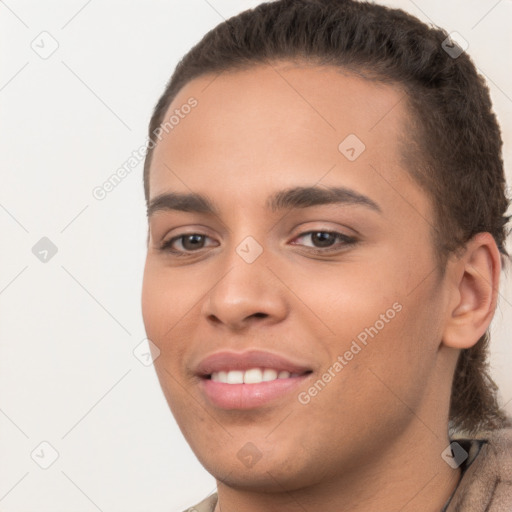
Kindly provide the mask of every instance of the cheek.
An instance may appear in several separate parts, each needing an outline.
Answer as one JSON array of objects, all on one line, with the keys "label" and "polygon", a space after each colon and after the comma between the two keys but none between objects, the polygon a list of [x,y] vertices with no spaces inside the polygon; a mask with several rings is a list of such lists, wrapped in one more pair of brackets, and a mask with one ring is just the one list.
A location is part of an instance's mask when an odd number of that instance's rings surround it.
[{"label": "cheek", "polygon": [[429,291],[431,283],[410,293],[407,276],[417,275],[419,280],[425,273],[420,272],[425,262],[416,260],[414,268],[406,261],[401,261],[395,247],[394,253],[373,262],[373,264],[352,262],[333,271],[315,274],[315,281],[301,279],[295,282],[295,290],[299,297],[303,296],[309,308],[307,315],[328,353],[324,372],[342,356],[343,369],[338,371],[329,387],[334,394],[327,393],[322,397],[338,403],[344,397],[349,401],[343,405],[349,410],[357,403],[365,403],[372,407],[382,400],[389,405],[396,399],[386,385],[414,403],[421,393],[422,378],[427,378],[435,359],[435,347],[432,329],[436,329],[433,309],[425,307],[425,302],[435,299]]},{"label": "cheek", "polygon": [[141,302],[143,320],[147,336],[159,349],[159,355],[154,362],[155,370],[161,382],[165,382],[164,392],[168,387],[173,397],[181,395],[182,389],[183,369],[180,365],[184,360],[184,355],[189,345],[188,340],[194,332],[193,318],[197,313],[193,306],[199,307],[201,292],[198,287],[190,286],[190,279],[179,278],[176,273],[172,274],[163,266],[151,261],[149,255],[144,271]]},{"label": "cheek", "polygon": [[141,303],[142,309],[142,315],[147,337],[160,347],[160,343],[163,330],[163,326],[166,322],[163,305],[165,300],[165,290],[161,283],[157,278],[156,273],[150,266],[148,262],[146,262],[143,279]]},{"label": "cheek", "polygon": [[173,341],[177,339],[179,329],[184,327],[178,321],[180,313],[177,309],[179,303],[171,286],[162,277],[163,272],[151,267],[147,264],[145,269],[142,290],[142,314],[147,338],[158,348],[159,352],[153,363],[154,368],[167,401],[172,411],[179,414],[181,388],[177,380],[181,381],[176,363],[182,360],[180,353],[180,344]]},{"label": "cheek", "polygon": [[[384,325],[380,315],[385,317],[386,325],[399,315],[393,305],[401,302],[401,292],[398,284],[401,280],[393,275],[393,270],[380,262],[359,261],[347,261],[335,268],[331,266],[319,267],[313,272],[306,275],[294,278],[294,294],[308,306],[308,317],[323,333],[337,345],[335,349],[341,349],[354,338],[360,334],[364,337],[365,330],[378,322],[380,331]],[[310,279],[313,274],[315,279]]]},{"label": "cheek", "polygon": [[177,320],[185,314],[180,311],[180,302],[176,295],[176,289],[171,286],[167,279],[162,278],[165,271],[147,261],[143,276],[142,295],[141,303],[143,320],[147,337],[158,347],[159,353],[153,363],[156,374],[169,407],[173,415],[178,418],[182,417],[186,408],[187,399],[183,395],[183,384],[176,363],[182,360],[180,353],[180,344],[172,341],[181,335],[178,330],[185,328]]},{"label": "cheek", "polygon": [[171,339],[193,305],[199,298],[198,292],[193,293],[190,286],[181,283],[162,266],[151,261],[151,256],[148,257],[144,271],[142,290],[142,297],[141,301],[143,321],[149,338],[152,339],[160,345]]}]

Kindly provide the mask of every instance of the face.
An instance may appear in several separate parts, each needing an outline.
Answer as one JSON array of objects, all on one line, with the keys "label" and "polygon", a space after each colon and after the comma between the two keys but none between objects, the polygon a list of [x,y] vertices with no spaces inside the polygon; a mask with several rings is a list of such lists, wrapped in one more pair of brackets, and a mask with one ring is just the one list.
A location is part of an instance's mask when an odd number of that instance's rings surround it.
[{"label": "face", "polygon": [[[156,146],[150,172],[149,243],[143,283],[142,308],[147,335],[160,352],[154,363],[163,392],[184,436],[202,464],[214,476],[233,485],[254,489],[293,489],[334,478],[340,471],[369,463],[403,433],[424,427],[418,416],[434,426],[438,420],[431,396],[447,396],[449,385],[441,379],[443,309],[447,298],[437,273],[430,231],[433,216],[428,196],[411,180],[402,161],[399,142],[406,134],[407,104],[401,90],[329,68],[283,63],[195,79],[182,89],[165,115],[166,121],[176,109],[186,112]],[[173,201],[169,194],[199,194],[209,201],[196,204]],[[198,102],[192,109],[182,108],[192,96]],[[301,187],[315,190],[288,192]]]}]

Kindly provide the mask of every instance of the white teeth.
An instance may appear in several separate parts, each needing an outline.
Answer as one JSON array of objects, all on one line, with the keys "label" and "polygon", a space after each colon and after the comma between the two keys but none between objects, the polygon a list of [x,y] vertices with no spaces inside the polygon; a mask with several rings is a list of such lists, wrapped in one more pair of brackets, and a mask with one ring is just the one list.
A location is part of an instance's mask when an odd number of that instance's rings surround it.
[{"label": "white teeth", "polygon": [[227,383],[230,384],[240,384],[244,382],[244,372],[242,371],[229,371],[227,374]]},{"label": "white teeth", "polygon": [[263,374],[263,381],[269,381],[277,379],[278,375],[278,373],[276,370],[267,368],[268,369],[264,369]]},{"label": "white teeth", "polygon": [[291,374],[287,371],[279,371],[269,368],[252,368],[245,371],[237,370],[213,372],[211,375],[211,380],[218,382],[232,384],[239,384],[243,383],[250,384],[255,384],[280,379],[284,379],[292,377],[299,376],[298,372]]},{"label": "white teeth", "polygon": [[257,368],[253,368],[248,370],[244,372],[243,382],[247,384],[256,383],[261,383],[263,379],[263,375],[261,369]]}]

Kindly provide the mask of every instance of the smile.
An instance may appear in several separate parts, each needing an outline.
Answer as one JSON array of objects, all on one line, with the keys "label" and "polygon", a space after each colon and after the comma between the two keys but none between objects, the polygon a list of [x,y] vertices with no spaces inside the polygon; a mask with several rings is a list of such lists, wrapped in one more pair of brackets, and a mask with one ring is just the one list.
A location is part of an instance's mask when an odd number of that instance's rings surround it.
[{"label": "smile", "polygon": [[295,361],[283,355],[259,350],[248,350],[243,352],[223,351],[211,354],[200,361],[195,368],[195,373],[199,378],[199,387],[206,401],[212,406],[223,409],[252,409],[276,402],[279,398],[284,398],[303,383],[313,373],[311,368],[299,361]]}]

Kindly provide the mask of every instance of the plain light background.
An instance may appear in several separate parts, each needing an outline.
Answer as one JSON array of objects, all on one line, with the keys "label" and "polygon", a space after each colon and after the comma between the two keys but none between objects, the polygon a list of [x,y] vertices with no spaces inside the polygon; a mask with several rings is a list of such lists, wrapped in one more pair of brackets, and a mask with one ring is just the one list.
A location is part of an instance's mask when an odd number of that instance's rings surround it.
[{"label": "plain light background", "polygon": [[[191,506],[216,489],[214,479],[200,465],[183,438],[167,406],[152,366],[146,366],[134,356],[145,352],[145,332],[139,307],[147,230],[142,182],[142,162],[103,200],[94,199],[92,190],[106,181],[146,140],[147,125],[153,108],[179,59],[208,31],[224,19],[261,2],[255,1],[202,0],[125,2],[109,0],[46,2],[6,0],[0,3],[2,63],[0,74],[0,145],[2,157],[0,201],[0,511],[176,512]],[[512,4],[510,0],[398,0],[382,4],[400,7],[426,21],[461,34],[469,43],[468,51],[487,78],[505,142],[504,155],[510,184],[512,116],[511,35]],[[501,400],[512,415],[512,343],[512,291],[509,274],[502,275],[501,296],[492,328],[492,373],[501,390]],[[45,236],[57,247],[57,253],[42,263],[31,249]],[[52,55],[43,54],[58,46]]]}]

